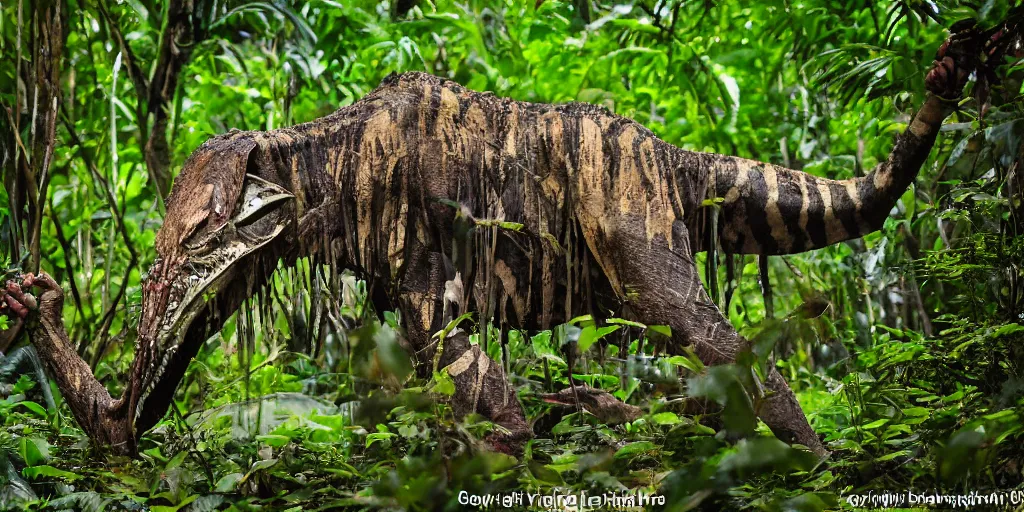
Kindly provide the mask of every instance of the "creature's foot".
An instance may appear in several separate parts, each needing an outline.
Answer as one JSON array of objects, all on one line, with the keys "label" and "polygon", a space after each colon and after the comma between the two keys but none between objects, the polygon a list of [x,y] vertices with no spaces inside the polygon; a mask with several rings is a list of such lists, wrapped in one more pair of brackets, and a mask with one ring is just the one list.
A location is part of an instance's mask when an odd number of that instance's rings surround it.
[{"label": "creature's foot", "polygon": [[539,396],[543,401],[554,404],[575,407],[577,403],[590,413],[597,417],[599,421],[608,425],[615,425],[633,421],[642,416],[643,411],[638,407],[621,402],[612,395],[604,391],[585,385],[579,385],[567,388],[555,393],[545,394]]},{"label": "creature's foot", "polygon": [[497,451],[515,456],[520,455],[525,444],[532,436],[532,430],[527,422],[521,405],[500,364],[492,360],[475,345],[470,344],[466,333],[459,333],[445,340],[440,366],[446,370],[454,381],[456,390],[451,399],[451,405],[456,416],[460,418],[475,411],[504,429],[487,436],[486,441]]},{"label": "creature's foot", "polygon": [[[63,291],[57,283],[46,273],[35,274],[29,273],[16,278],[8,280],[0,290],[0,314],[7,314],[11,317],[24,320],[28,317],[31,311],[38,310],[44,315],[61,314],[64,297]],[[39,290],[38,297],[28,291],[33,287]]]},{"label": "creature's foot", "polygon": [[521,405],[516,401],[514,407],[509,407],[506,414],[490,418],[494,423],[501,426],[505,431],[491,433],[485,437],[485,441],[495,451],[517,457],[522,455],[525,444],[533,437],[533,432],[526,420]]}]

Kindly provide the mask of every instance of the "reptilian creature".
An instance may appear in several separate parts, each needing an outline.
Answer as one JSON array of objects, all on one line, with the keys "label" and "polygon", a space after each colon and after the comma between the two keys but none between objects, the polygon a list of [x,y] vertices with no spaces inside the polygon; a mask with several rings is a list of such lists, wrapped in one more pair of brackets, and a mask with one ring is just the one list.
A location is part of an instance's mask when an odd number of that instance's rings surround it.
[{"label": "reptilian creature", "polygon": [[[208,335],[264,283],[278,263],[316,254],[367,278],[377,310],[400,309],[415,357],[429,368],[438,347],[431,335],[444,327],[446,300],[519,328],[547,329],[582,313],[616,313],[649,324],[668,324],[673,331],[670,350],[678,354],[689,345],[708,366],[731,362],[746,343],[708,297],[697,274],[693,256],[704,244],[701,204],[708,198],[724,197],[718,219],[723,249],[732,253],[785,254],[823,247],[876,230],[916,175],[971,71],[962,63],[942,54],[925,80],[931,94],[896,141],[890,156],[865,177],[836,181],[741,158],[686,151],[662,141],[638,123],[588,104],[535,105],[468,90],[453,82],[421,73],[393,74],[368,96],[323,118],[293,127],[265,132],[233,132],[210,139],[188,158],[167,201],[167,216],[156,238],[157,258],[146,277],[136,356],[123,398],[112,399],[69,345],[60,317],[62,292],[46,275],[9,283],[4,299],[22,317],[33,300],[22,288],[38,285],[38,321],[29,328],[33,342],[52,370],[79,423],[94,440],[113,445],[118,452],[135,453],[137,436],[162,418],[186,367]],[[458,414],[477,410],[510,432],[491,440],[498,448],[509,448],[530,435],[521,407],[501,368],[460,333],[443,340],[439,363],[455,380],[453,407]],[[826,453],[782,376],[772,369],[765,384],[772,392],[758,414],[778,437]]]}]

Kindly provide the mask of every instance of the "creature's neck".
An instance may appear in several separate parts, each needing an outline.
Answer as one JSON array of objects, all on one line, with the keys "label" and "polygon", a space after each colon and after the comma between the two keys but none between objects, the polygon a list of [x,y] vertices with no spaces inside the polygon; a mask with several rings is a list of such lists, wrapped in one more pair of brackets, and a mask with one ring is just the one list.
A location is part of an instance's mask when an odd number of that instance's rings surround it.
[{"label": "creature's neck", "polygon": [[[382,111],[374,104],[360,102],[321,119],[293,127],[265,132],[258,137],[259,150],[254,171],[263,178],[281,185],[296,197],[287,214],[292,218],[293,234],[287,238],[284,254],[286,261],[317,255],[332,263],[372,274],[377,256],[371,249],[377,246],[369,241],[380,234],[373,231],[367,219],[379,220],[389,206],[373,200],[367,201],[360,196],[359,172],[380,176],[384,169],[384,162],[367,154],[373,152],[364,147],[367,126]],[[369,190],[374,199],[380,199],[380,190]]]}]

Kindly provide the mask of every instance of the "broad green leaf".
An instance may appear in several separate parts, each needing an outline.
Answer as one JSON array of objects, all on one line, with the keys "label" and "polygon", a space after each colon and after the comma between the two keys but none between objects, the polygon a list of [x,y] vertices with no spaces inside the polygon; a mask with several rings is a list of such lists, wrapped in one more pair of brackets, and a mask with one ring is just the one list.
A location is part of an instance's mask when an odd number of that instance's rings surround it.
[{"label": "broad green leaf", "polygon": [[48,465],[36,465],[38,466],[27,467],[22,470],[23,476],[31,480],[45,478],[56,478],[73,481],[83,478],[83,476],[78,474],[59,469]]},{"label": "broad green leaf", "polygon": [[647,441],[639,441],[630,443],[622,447],[615,453],[614,457],[617,459],[626,458],[630,458],[639,454],[656,450],[659,448],[654,443]]},{"label": "broad green leaf", "polygon": [[680,418],[674,413],[670,412],[660,412],[662,413],[657,413],[651,416],[651,421],[656,424],[661,425],[673,425],[677,424],[681,422]]},{"label": "broad green leaf", "polygon": [[882,418],[871,422],[862,426],[861,428],[867,430],[878,428],[888,423],[890,420],[886,418]]},{"label": "broad green leaf", "polygon": [[27,466],[34,466],[42,463],[49,458],[49,449],[50,445],[44,439],[23,437],[18,440],[18,453]]}]

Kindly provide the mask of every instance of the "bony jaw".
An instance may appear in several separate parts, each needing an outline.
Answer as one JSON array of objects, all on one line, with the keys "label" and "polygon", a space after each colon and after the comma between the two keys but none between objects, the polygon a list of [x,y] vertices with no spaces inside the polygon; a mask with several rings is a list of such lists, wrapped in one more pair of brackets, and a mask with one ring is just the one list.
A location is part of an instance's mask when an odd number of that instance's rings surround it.
[{"label": "bony jaw", "polygon": [[[283,234],[288,223],[283,207],[295,196],[280,186],[251,174],[245,174],[243,188],[235,207],[236,211],[227,223],[212,231],[200,230],[183,242],[171,261],[160,257],[156,262],[145,286],[143,321],[140,325],[140,336],[163,340],[183,336],[188,326],[210,298],[246,270],[237,268],[240,261],[265,247]],[[177,342],[169,344],[162,341],[163,346],[176,346]]]}]

